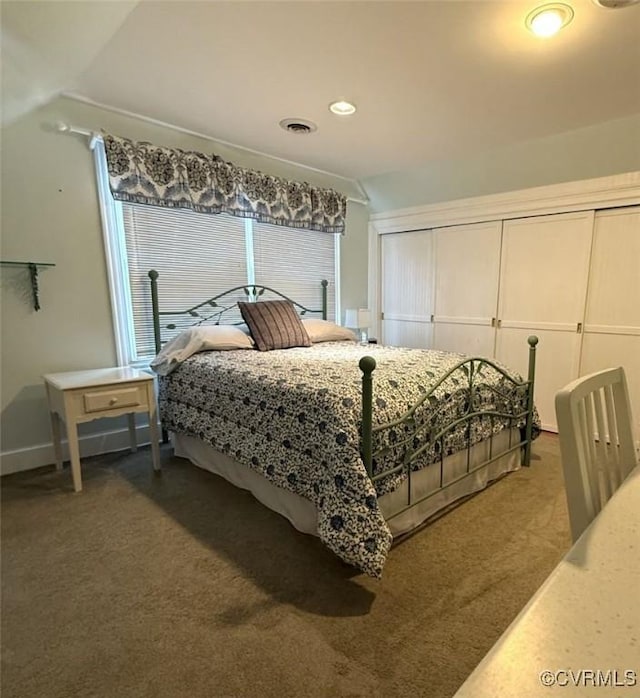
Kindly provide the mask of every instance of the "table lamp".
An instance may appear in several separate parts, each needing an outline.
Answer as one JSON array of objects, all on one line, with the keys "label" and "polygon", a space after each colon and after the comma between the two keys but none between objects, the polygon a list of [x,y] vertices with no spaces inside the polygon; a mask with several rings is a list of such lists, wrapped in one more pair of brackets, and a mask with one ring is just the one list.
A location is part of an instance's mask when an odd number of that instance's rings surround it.
[{"label": "table lamp", "polygon": [[368,331],[370,324],[370,313],[368,309],[359,308],[361,309],[347,309],[345,312],[345,325],[350,328],[357,329],[360,333],[360,344],[368,344]]}]

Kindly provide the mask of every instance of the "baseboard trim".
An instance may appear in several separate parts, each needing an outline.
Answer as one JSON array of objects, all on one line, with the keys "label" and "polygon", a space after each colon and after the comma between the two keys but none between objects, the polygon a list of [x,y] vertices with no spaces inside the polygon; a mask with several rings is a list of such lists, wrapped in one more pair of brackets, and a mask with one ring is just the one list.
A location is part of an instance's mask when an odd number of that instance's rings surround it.
[{"label": "baseboard trim", "polygon": [[[30,470],[55,463],[53,443],[49,442],[25,448],[8,451],[0,452],[0,476]],[[81,458],[130,449],[129,432],[126,428],[88,435],[80,437],[79,444]],[[136,426],[136,441],[138,446],[148,445],[150,442],[148,425]],[[65,438],[62,443],[63,455],[64,460],[69,460],[68,443]]]}]

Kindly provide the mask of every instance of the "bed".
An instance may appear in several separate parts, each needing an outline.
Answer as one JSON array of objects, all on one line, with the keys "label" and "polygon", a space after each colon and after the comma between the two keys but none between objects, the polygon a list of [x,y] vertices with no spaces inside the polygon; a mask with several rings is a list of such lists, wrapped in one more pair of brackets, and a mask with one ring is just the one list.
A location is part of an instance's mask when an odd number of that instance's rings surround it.
[{"label": "bed", "polygon": [[[239,329],[244,318],[237,310],[266,310],[275,297],[292,306],[307,324],[315,314],[328,328],[326,283],[322,283],[319,309],[309,309],[264,286],[244,286],[222,293],[184,311],[160,311],[158,297],[158,273],[150,271],[155,346],[160,358],[179,342],[180,358],[164,371],[158,363],[160,416],[163,428],[171,433],[176,454],[249,490],[266,505],[287,517],[298,530],[318,536],[340,558],[374,577],[380,577],[393,540],[420,526],[429,518],[506,473],[529,464],[532,441],[541,426],[533,404],[536,338],[529,337],[529,368],[526,380],[493,360],[443,352],[360,344],[337,329],[306,345],[256,352],[251,336]],[[218,337],[234,331],[250,337],[224,349],[183,351],[185,335],[194,327],[214,327]],[[174,333],[173,343],[164,344],[163,330]]]}]

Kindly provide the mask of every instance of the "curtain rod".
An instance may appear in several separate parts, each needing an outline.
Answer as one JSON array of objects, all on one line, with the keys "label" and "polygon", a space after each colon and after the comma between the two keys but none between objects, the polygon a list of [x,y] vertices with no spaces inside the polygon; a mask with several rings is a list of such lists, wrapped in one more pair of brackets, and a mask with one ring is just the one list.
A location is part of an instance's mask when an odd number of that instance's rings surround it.
[{"label": "curtain rod", "polygon": [[[97,132],[72,125],[62,121],[58,121],[55,125],[56,132],[62,133],[81,135],[90,138],[90,147],[93,148],[94,140],[102,139],[102,136]],[[370,201],[363,199],[358,199],[354,197],[348,196],[346,198],[347,201],[367,206]]]},{"label": "curtain rod", "polygon": [[59,132],[64,133],[77,134],[92,137],[96,135],[95,132],[85,129],[76,127],[61,121],[57,121],[55,125],[55,129]]}]

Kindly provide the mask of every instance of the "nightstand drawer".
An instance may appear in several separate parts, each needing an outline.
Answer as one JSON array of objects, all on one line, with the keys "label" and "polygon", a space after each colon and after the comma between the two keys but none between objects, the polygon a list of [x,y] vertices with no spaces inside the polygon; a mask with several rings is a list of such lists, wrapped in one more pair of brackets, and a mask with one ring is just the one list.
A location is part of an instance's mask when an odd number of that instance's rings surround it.
[{"label": "nightstand drawer", "polygon": [[110,388],[103,390],[99,389],[88,391],[83,394],[83,404],[85,413],[89,413],[127,407],[135,407],[141,405],[146,404],[146,398],[142,386],[135,386],[133,387]]}]

